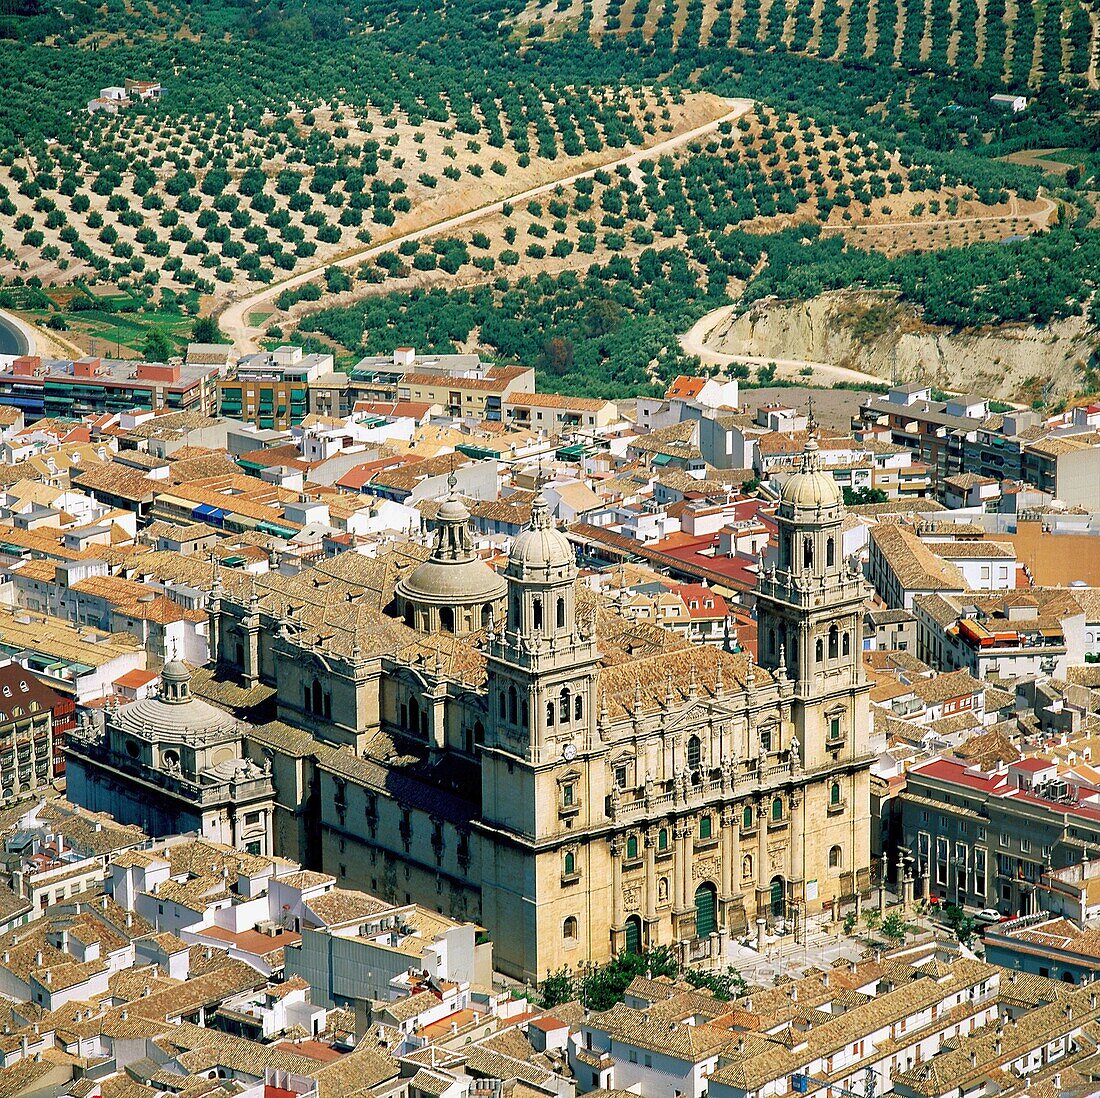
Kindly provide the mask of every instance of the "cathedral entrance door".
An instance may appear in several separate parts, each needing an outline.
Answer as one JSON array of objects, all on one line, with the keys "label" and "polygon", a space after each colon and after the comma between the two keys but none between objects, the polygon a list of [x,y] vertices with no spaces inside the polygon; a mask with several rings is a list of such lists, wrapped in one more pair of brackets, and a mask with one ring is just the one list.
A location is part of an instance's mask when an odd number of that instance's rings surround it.
[{"label": "cathedral entrance door", "polygon": [[712,884],[704,883],[698,887],[695,893],[696,925],[695,933],[697,938],[707,937],[716,930],[716,889]]},{"label": "cathedral entrance door", "polygon": [[783,878],[778,875],[772,879],[770,887],[770,906],[772,917],[782,917],[785,913],[786,902],[785,899],[785,883]]},{"label": "cathedral entrance door", "polygon": [[625,934],[625,948],[626,952],[639,955],[642,951],[642,936],[641,919],[637,916],[632,916],[626,921]]}]

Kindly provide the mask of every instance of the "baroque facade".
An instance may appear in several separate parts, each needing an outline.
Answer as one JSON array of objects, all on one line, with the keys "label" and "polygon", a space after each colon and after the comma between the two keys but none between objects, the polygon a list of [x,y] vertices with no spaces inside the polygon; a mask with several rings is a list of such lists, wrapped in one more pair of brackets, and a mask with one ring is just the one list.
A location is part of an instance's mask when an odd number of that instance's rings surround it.
[{"label": "baroque facade", "polygon": [[497,965],[516,978],[540,979],[563,965],[605,960],[618,950],[674,943],[687,956],[714,955],[728,934],[753,934],[758,918],[796,922],[868,887],[870,854],[866,685],[860,673],[858,634],[864,587],[839,551],[843,505],[833,480],[817,469],[816,443],[810,440],[801,470],[783,487],[778,560],[762,574],[758,594],[762,658],[690,642],[650,624],[626,621],[578,581],[574,550],[538,495],[528,527],[515,537],[503,579],[470,552],[467,509],[453,491],[439,511],[433,548],[402,544],[374,559],[350,552],[293,576],[211,572],[210,633],[214,670],[195,689],[249,718],[243,750],[274,782],[273,850],[395,902],[416,902],[483,923],[494,940]]}]

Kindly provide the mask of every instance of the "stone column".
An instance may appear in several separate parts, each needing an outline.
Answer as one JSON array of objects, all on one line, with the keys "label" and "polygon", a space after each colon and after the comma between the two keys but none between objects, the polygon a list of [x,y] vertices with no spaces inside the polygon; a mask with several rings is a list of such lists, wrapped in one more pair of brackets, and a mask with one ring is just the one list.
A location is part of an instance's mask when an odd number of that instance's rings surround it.
[{"label": "stone column", "polygon": [[[644,839],[646,860],[645,867],[645,919],[649,927],[649,935],[655,939],[655,924],[657,919],[656,868],[656,852],[657,836],[655,831],[651,828],[646,831]],[[647,940],[647,945],[656,944],[654,940]]]},{"label": "stone column", "polygon": [[683,867],[688,859],[684,843],[685,833],[682,823],[678,821],[673,827],[673,837],[676,849],[675,856],[675,864],[673,870],[673,884],[674,906],[676,912],[682,912],[686,906],[684,887],[684,876]]},{"label": "stone column", "polygon": [[612,920],[614,927],[620,926],[623,920],[622,873],[622,857],[624,850],[623,842],[620,836],[614,836],[611,840],[609,846],[612,870]]},{"label": "stone column", "polygon": [[757,915],[766,917],[770,912],[770,904],[769,863],[767,851],[767,829],[768,823],[767,798],[762,796],[757,799],[755,806],[757,830],[756,880],[757,902]]},{"label": "stone column", "polygon": [[733,897],[734,865],[736,858],[736,838],[734,829],[735,817],[731,808],[727,807],[722,810],[720,817],[721,837],[721,899],[726,903]]},{"label": "stone column", "polygon": [[691,866],[692,850],[691,846],[692,826],[690,820],[681,820],[680,825],[680,868],[683,873],[683,885],[682,892],[684,900],[684,910],[691,909],[693,899],[691,887]]},{"label": "stone column", "polygon": [[623,839],[619,836],[613,836],[609,844],[611,860],[612,912],[610,933],[612,954],[617,953],[622,947],[622,929],[624,924],[622,876],[622,858],[624,851]]},{"label": "stone column", "polygon": [[791,828],[791,874],[794,896],[798,899],[802,896],[805,871],[804,830],[804,820],[805,802],[804,793],[801,788],[793,789],[790,796]]}]

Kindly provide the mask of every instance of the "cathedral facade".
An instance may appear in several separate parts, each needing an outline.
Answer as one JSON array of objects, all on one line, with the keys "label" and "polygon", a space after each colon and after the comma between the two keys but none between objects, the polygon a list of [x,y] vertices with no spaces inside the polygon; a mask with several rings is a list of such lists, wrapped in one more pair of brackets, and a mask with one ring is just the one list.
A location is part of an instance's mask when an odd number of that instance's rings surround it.
[{"label": "cathedral facade", "polygon": [[396,902],[412,901],[482,923],[493,938],[497,965],[514,977],[538,981],[562,966],[604,961],[619,951],[672,943],[686,959],[717,955],[728,935],[754,935],[758,919],[793,924],[869,887],[869,765],[866,685],[861,677],[859,629],[863,582],[839,553],[843,505],[833,479],[819,470],[813,441],[779,503],[779,557],[761,575],[757,597],[761,657],[690,643],[659,627],[625,620],[578,582],[574,549],[538,495],[529,526],[516,537],[502,578],[471,550],[468,511],[454,494],[440,507],[432,550],[408,546],[371,560],[351,551],[293,577],[211,574],[210,633],[216,670],[194,689],[231,702],[247,721],[244,750],[274,785],[273,850]]}]

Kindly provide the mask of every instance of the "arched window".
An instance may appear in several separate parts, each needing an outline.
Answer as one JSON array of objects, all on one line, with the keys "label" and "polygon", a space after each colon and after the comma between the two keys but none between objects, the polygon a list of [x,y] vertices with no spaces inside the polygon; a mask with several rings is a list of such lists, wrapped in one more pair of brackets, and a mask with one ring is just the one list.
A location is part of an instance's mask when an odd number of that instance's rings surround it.
[{"label": "arched window", "polygon": [[635,860],[638,856],[638,839],[636,835],[632,835],[627,838],[626,847],[626,856],[628,860]]},{"label": "arched window", "polygon": [[698,835],[701,840],[705,840],[711,838],[712,834],[712,818],[708,815],[700,818],[699,822]]},{"label": "arched window", "polygon": [[701,763],[701,741],[698,736],[693,735],[689,739],[687,745],[687,765],[689,769],[694,770],[699,768]]},{"label": "arched window", "polygon": [[745,855],[742,860],[742,880],[751,880],[753,876],[753,860],[751,855]]},{"label": "arched window", "polygon": [[839,782],[833,782],[830,788],[830,805],[835,806],[839,805],[841,801],[841,788]]},{"label": "arched window", "polygon": [[828,856],[828,863],[830,868],[840,868],[842,864],[842,851],[840,845],[835,845],[830,848]]},{"label": "arched window", "polygon": [[508,691],[508,697],[509,719],[514,725],[517,720],[517,692],[514,684],[509,686]]},{"label": "arched window", "polygon": [[751,828],[753,825],[753,817],[752,806],[746,805],[743,810],[742,817],[742,826],[747,829]]},{"label": "arched window", "polygon": [[828,651],[829,659],[836,659],[839,652],[839,632],[837,626],[834,624],[829,627],[828,642]]},{"label": "arched window", "polygon": [[555,715],[556,707],[554,701],[552,699],[546,703],[546,723],[548,727],[553,727],[555,722]]},{"label": "arched window", "polygon": [[414,614],[414,608],[412,604],[406,602],[403,615],[404,624],[412,629],[415,623]]},{"label": "arched window", "polygon": [[813,567],[813,540],[809,535],[803,538],[803,563],[804,569],[809,569]]},{"label": "arched window", "polygon": [[320,682],[315,678],[312,685],[312,711],[317,714],[322,713],[322,690]]},{"label": "arched window", "polygon": [[414,734],[419,731],[420,723],[420,714],[419,703],[415,697],[410,697],[408,706],[409,722],[409,730]]},{"label": "arched window", "polygon": [[669,895],[669,882],[667,877],[662,877],[658,879],[657,888],[657,898],[659,903],[664,903],[668,901]]},{"label": "arched window", "polygon": [[521,723],[525,728],[529,723],[529,709],[528,702],[525,698],[521,703]]},{"label": "arched window", "polygon": [[583,707],[582,694],[578,692],[578,693],[574,698],[574,721],[581,721],[583,714]]},{"label": "arched window", "polygon": [[769,630],[769,648],[771,655],[778,657],[778,644],[776,630],[773,628]]},{"label": "arched window", "polygon": [[484,727],[481,721],[477,720],[474,724],[473,731],[474,744],[484,744],[485,734]]},{"label": "arched window", "polygon": [[558,597],[556,607],[556,624],[559,629],[564,628],[566,623],[566,609],[564,597]]},{"label": "arched window", "polygon": [[575,872],[575,854],[572,852],[568,852],[564,855],[563,866],[563,872],[565,876],[572,876]]},{"label": "arched window", "polygon": [[578,922],[575,916],[569,916],[564,920],[562,934],[563,940],[567,941],[576,940],[578,937]]},{"label": "arched window", "polygon": [[532,601],[533,615],[533,627],[536,629],[541,629],[543,625],[543,611],[542,600],[540,596],[535,596]]},{"label": "arched window", "polygon": [[567,687],[563,687],[560,692],[559,699],[559,723],[568,723],[570,719],[570,692]]},{"label": "arched window", "polygon": [[499,696],[499,716],[502,721],[507,718],[507,699],[506,692],[502,690]]},{"label": "arched window", "polygon": [[668,850],[669,841],[668,830],[665,828],[661,828],[658,833],[658,837],[657,848],[660,853]]},{"label": "arched window", "polygon": [[303,684],[303,708],[307,713],[311,711],[312,707],[311,696],[311,691],[308,684]]},{"label": "arched window", "polygon": [[846,630],[842,636],[842,654],[846,657],[850,655],[850,635]]},{"label": "arched window", "polygon": [[777,796],[773,800],[771,806],[771,819],[774,821],[780,821],[783,817],[783,803],[782,798]]},{"label": "arched window", "polygon": [[816,641],[815,651],[816,661],[819,663],[823,662],[824,656],[824,644],[823,639],[819,637]]},{"label": "arched window", "polygon": [[827,541],[826,550],[826,563],[829,568],[833,567],[835,560],[835,544],[834,540],[831,536]]},{"label": "arched window", "polygon": [[441,631],[448,633],[455,633],[455,610],[451,607],[441,607],[439,613]]}]

